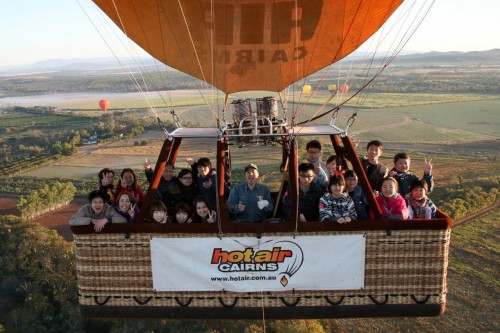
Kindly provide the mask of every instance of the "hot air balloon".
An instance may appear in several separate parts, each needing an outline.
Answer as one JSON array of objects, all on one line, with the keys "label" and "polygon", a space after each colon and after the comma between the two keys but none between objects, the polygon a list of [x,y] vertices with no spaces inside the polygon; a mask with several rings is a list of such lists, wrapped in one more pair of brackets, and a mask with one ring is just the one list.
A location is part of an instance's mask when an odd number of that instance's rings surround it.
[{"label": "hot air balloon", "polygon": [[311,85],[304,85],[302,89],[303,93],[305,94],[309,94],[311,91]]},{"label": "hot air balloon", "polygon": [[337,87],[337,85],[335,84],[330,84],[328,85],[328,89],[331,93],[332,92],[336,91]]},{"label": "hot air balloon", "polygon": [[100,99],[98,103],[99,105],[99,106],[103,112],[106,112],[110,104],[109,100],[105,99],[101,99],[101,101]]},{"label": "hot air balloon", "polygon": [[[222,117],[217,122],[221,126],[189,128],[180,126],[171,132],[164,128],[168,138],[164,141],[140,214],[135,224],[111,224],[97,234],[91,226],[72,226],[77,258],[79,299],[83,314],[89,317],[159,318],[330,318],[338,317],[437,315],[445,311],[447,260],[452,220],[441,211],[433,221],[412,221],[384,220],[354,146],[345,131],[334,125],[296,125],[276,112],[277,99],[265,97],[253,111],[249,99],[234,101],[233,121]],[[231,0],[220,2],[204,0],[181,1],[169,0],[94,0],[98,7],[132,40],[154,57],[169,66],[199,79],[226,93],[226,105],[230,93],[261,90],[280,93],[307,76],[343,58],[355,50],[379,29],[400,5],[402,0],[275,1],[255,0]],[[376,219],[342,224],[313,221],[301,222],[299,212],[298,137],[322,136],[331,142],[337,156],[351,163]],[[175,163],[183,141],[192,138],[214,143],[216,156],[217,223],[197,224],[147,223],[147,212],[166,165]],[[227,208],[227,195],[223,186],[230,167],[230,142],[242,148],[249,145],[281,147],[282,164],[289,173],[288,192],[292,207],[290,216],[273,216],[261,223],[235,222]],[[334,275],[343,272],[331,260],[350,270],[347,277]],[[345,83],[339,89],[344,95],[350,89]],[[304,85],[302,92],[309,94],[312,86]],[[336,253],[327,258],[324,253]]]},{"label": "hot air balloon", "polygon": [[346,84],[342,84],[339,90],[344,94],[346,94],[349,90],[349,86]]}]

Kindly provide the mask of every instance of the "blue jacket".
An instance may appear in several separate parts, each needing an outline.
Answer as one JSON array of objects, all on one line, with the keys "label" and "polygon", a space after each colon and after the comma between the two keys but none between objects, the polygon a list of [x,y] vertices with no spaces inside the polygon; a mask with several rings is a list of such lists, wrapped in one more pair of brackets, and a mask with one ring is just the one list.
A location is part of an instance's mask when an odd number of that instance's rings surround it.
[{"label": "blue jacket", "polygon": [[[228,205],[229,211],[233,214],[236,221],[239,222],[247,221],[256,222],[261,221],[269,217],[272,212],[274,207],[273,200],[270,195],[270,191],[267,186],[257,183],[251,192],[246,182],[233,187],[229,195]],[[267,200],[270,204],[261,210],[257,205],[258,197],[262,196],[263,200]],[[246,206],[244,212],[239,212],[238,205],[240,201]]]},{"label": "blue jacket", "polygon": [[[410,185],[412,181],[420,178],[416,174],[409,172],[404,173],[398,173],[393,176],[398,182],[398,191],[404,198],[410,191]],[[427,194],[428,193],[432,192],[434,184],[433,178],[431,174],[425,173],[422,178],[427,184],[428,188]]]},{"label": "blue jacket", "polygon": [[357,185],[352,192],[348,192],[348,193],[352,200],[353,200],[358,219],[363,220],[369,220],[368,209],[369,209],[369,205],[365,195],[364,194],[362,189],[361,186]]}]

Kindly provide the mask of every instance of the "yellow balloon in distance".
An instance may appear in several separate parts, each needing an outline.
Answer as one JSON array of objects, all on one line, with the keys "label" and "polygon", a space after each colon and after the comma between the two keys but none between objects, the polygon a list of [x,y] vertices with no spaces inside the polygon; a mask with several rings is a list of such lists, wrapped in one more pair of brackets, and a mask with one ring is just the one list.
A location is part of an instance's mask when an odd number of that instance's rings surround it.
[{"label": "yellow balloon in distance", "polygon": [[302,90],[304,94],[309,94],[311,91],[311,86],[309,85],[304,85]]},{"label": "yellow balloon in distance", "polygon": [[331,92],[335,91],[336,89],[337,91],[337,85],[335,84],[329,84],[328,86],[328,90]]}]

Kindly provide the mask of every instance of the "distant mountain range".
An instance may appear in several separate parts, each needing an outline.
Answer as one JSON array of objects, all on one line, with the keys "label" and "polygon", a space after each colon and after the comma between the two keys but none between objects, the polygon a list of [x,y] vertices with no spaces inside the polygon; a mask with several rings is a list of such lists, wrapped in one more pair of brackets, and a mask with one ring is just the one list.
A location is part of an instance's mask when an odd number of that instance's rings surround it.
[{"label": "distant mountain range", "polygon": [[[20,75],[28,73],[61,72],[70,71],[68,72],[80,71],[89,72],[96,71],[102,74],[103,71],[118,72],[123,72],[123,67],[137,68],[137,64],[135,60],[130,58],[118,60],[112,57],[103,57],[99,58],[51,59],[27,65],[11,66],[6,66],[0,67],[0,75]],[[394,65],[455,65],[459,66],[470,65],[500,65],[500,49],[487,50],[489,51],[453,52],[438,52],[414,53],[406,52],[407,54],[401,55],[395,60]],[[153,67],[162,70],[169,67],[162,64],[152,58],[141,58],[141,66]],[[361,57],[366,57],[366,54],[356,52],[349,56],[354,62]]]},{"label": "distant mountain range", "polygon": [[410,65],[412,64],[417,65],[419,64],[432,65],[495,65],[500,66],[500,49],[494,49],[486,51],[456,52],[437,52],[417,53],[400,56],[394,62],[395,65],[402,64]]}]

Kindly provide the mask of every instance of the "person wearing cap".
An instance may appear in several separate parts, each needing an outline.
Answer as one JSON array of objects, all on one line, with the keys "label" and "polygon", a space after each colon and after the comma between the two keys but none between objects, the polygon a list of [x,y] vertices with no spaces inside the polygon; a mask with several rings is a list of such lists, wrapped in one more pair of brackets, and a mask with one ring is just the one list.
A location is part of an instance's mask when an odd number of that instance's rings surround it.
[{"label": "person wearing cap", "polygon": [[255,164],[251,163],[245,167],[245,183],[239,184],[233,187],[229,195],[228,205],[230,213],[232,213],[236,222],[245,222],[243,221],[257,222],[261,221],[269,217],[272,212],[274,207],[269,188],[262,184],[258,183],[259,172],[258,168]]}]

